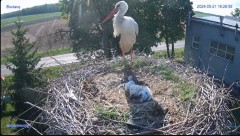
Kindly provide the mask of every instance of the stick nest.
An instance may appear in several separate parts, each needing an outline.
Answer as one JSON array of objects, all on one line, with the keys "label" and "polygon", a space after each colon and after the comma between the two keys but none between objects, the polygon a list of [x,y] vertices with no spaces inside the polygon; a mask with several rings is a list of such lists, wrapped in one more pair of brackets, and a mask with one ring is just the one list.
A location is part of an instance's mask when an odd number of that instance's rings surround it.
[{"label": "stick nest", "polygon": [[[231,103],[239,101],[230,96],[231,88],[226,88],[215,83],[213,78],[209,77],[194,69],[180,64],[176,62],[172,62],[161,59],[148,58],[149,65],[136,69],[133,68],[132,71],[138,79],[140,79],[148,85],[152,91],[154,100],[149,102],[138,104],[131,103],[124,94],[123,85],[123,81],[125,76],[123,67],[113,68],[109,66],[117,61],[99,64],[90,64],[79,68],[64,75],[60,78],[51,82],[47,88],[48,95],[44,106],[38,108],[42,110],[41,119],[41,123],[49,127],[42,133],[52,135],[59,135],[66,134],[70,135],[79,134],[83,135],[88,134],[94,135],[107,134],[162,134],[187,135],[191,134],[208,135],[229,134],[237,129],[230,126],[238,126],[228,106]],[[164,65],[169,67],[181,76],[181,79],[188,79],[188,82],[193,84],[197,87],[191,100],[182,101],[172,94],[174,81],[166,80],[159,75],[150,70],[159,65]],[[68,96],[69,92],[73,92],[78,101]]]}]

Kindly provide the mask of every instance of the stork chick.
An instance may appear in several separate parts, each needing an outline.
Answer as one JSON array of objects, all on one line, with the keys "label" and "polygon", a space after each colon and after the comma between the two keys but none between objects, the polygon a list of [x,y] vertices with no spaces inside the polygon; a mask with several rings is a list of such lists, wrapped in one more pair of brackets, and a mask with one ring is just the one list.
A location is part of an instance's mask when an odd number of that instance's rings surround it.
[{"label": "stork chick", "polygon": [[129,93],[130,99],[133,97],[135,97],[139,98],[138,102],[143,103],[141,102],[151,101],[152,99],[152,95],[151,90],[146,86],[142,86],[134,84],[136,83],[132,80],[132,76],[129,76],[128,79],[129,81],[128,82],[124,84],[124,90]]}]

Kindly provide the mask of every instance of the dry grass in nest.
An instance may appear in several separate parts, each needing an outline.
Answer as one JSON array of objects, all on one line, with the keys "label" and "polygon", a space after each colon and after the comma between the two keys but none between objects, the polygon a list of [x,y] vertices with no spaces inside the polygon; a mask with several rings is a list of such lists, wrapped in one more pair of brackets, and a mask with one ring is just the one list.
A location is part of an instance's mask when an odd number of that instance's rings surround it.
[{"label": "dry grass in nest", "polygon": [[[159,59],[158,60],[151,58],[148,66],[143,66],[141,61],[134,65],[132,72],[135,76],[149,86],[153,93],[154,101],[138,104],[134,104],[129,101],[125,95],[123,88],[123,81],[126,76],[121,66],[114,67],[108,66],[114,63],[105,62],[107,63],[87,65],[69,73],[64,75],[59,79],[54,81],[47,87],[49,96],[47,98],[46,105],[42,107],[37,107],[42,111],[41,122],[34,122],[48,125],[50,127],[43,133],[48,134],[90,134],[145,134],[228,134],[236,130],[228,127],[237,124],[227,106],[230,99],[232,100],[229,95],[230,89],[221,87],[217,89],[213,79],[201,74],[193,69],[181,65],[176,62],[172,63],[168,61]],[[197,86],[192,98],[182,101],[174,91],[177,83],[184,79]],[[183,76],[179,77],[169,72],[166,68],[158,65],[167,66]],[[80,100],[79,104],[66,94],[72,91],[79,101]],[[164,72],[158,73],[159,68]],[[170,80],[166,80],[167,75]],[[36,105],[31,105],[36,107]]]}]

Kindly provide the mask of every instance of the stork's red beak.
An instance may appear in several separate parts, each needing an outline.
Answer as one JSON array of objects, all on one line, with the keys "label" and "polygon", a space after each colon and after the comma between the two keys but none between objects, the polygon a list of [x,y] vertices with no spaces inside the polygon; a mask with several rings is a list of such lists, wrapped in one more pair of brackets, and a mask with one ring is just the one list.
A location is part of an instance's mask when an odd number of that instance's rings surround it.
[{"label": "stork's red beak", "polygon": [[108,16],[101,22],[104,23],[112,17],[119,11],[117,10],[119,9],[115,8],[108,14]]}]

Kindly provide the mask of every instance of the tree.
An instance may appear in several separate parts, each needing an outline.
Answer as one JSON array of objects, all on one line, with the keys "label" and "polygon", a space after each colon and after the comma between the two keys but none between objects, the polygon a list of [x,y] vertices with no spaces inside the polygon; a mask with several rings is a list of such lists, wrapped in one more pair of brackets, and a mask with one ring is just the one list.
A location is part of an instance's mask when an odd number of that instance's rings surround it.
[{"label": "tree", "polygon": [[[136,44],[134,46],[134,50],[138,50],[147,54],[151,53],[151,47],[155,46],[164,38],[167,44],[171,42],[172,44],[178,40],[183,38],[184,34],[184,28],[181,24],[187,16],[189,10],[193,10],[191,4],[189,0],[178,2],[180,1],[175,0],[171,1],[167,0],[124,0],[128,3],[129,7],[128,12],[125,14],[134,18],[139,26],[139,33]],[[61,9],[65,9],[65,13],[69,12],[70,14],[69,26],[73,32],[71,36],[73,49],[74,52],[78,53],[77,57],[81,57],[80,51],[93,51],[103,49],[106,57],[110,57],[110,50],[117,50],[117,45],[116,39],[113,38],[112,22],[109,21],[102,25],[104,31],[99,31],[97,26],[102,19],[113,9],[118,0],[86,0],[74,1],[61,0],[66,5]],[[160,33],[160,37],[156,35]],[[169,46],[167,46],[167,47],[169,51]]]},{"label": "tree", "polygon": [[11,88],[15,90],[15,100],[19,102],[19,94],[21,94],[21,90],[26,87],[34,87],[42,85],[43,82],[38,79],[41,79],[41,75],[39,73],[41,69],[40,68],[36,69],[35,70],[36,66],[40,60],[40,58],[36,53],[38,48],[34,49],[35,42],[31,43],[28,41],[30,40],[25,37],[26,32],[27,34],[28,29],[23,27],[20,18],[17,19],[19,20],[15,23],[17,27],[17,31],[11,31],[12,35],[13,35],[12,42],[14,46],[14,48],[11,52],[11,58],[8,58],[8,62],[10,62],[13,66],[13,67],[9,65],[7,66],[12,72],[14,74],[13,79],[13,84]]},{"label": "tree", "polygon": [[[163,0],[162,6],[160,10],[161,21],[160,30],[161,33],[160,38],[166,39],[165,40],[167,48],[167,54],[169,59],[170,57],[174,58],[174,43],[178,40],[182,40],[180,39],[184,38],[184,32],[185,26],[181,24],[186,20],[189,11],[192,11],[192,3],[188,0],[183,1],[175,0],[170,0],[172,1],[167,0]],[[169,43],[173,44],[172,45],[172,53],[170,56],[169,47]]]},{"label": "tree", "polygon": [[[86,52],[102,49],[104,50],[104,53],[107,58],[111,57],[111,52],[112,50],[120,52],[118,44],[119,37],[115,38],[113,36],[113,30],[111,21],[101,24],[103,28],[103,31],[98,30],[98,26],[99,22],[113,9],[118,0],[106,0],[102,1],[96,0],[87,1],[89,0],[73,1],[62,0],[62,4],[65,4],[65,6],[62,6],[64,10],[63,12],[70,14],[69,25],[70,28],[73,32],[71,36],[73,49],[74,52],[76,52],[78,57],[81,57],[80,51],[88,51]],[[155,30],[151,29],[144,29],[150,26],[145,24],[151,23],[145,18],[141,18],[141,16],[145,16],[146,12],[144,13],[142,9],[146,3],[145,1],[141,1],[135,0],[126,0],[127,3],[129,3],[129,9],[127,14],[133,17],[139,25],[141,29],[138,38],[137,42],[134,47],[140,51],[149,52],[151,51],[151,46],[155,45],[157,39],[155,35]],[[151,14],[147,14],[148,16]]]},{"label": "tree", "polygon": [[82,54],[87,54],[92,53],[97,50],[102,49],[104,50],[105,55],[107,58],[111,57],[110,54],[110,49],[112,49],[108,47],[109,43],[109,38],[114,37],[110,33],[111,30],[110,23],[104,24],[103,25],[104,30],[102,31],[98,29],[98,25],[100,21],[107,13],[113,6],[113,4],[107,0],[102,1],[96,0],[90,0],[92,1],[84,0],[75,0],[69,1],[65,0],[61,0],[61,5],[62,15],[68,15],[69,17],[69,26],[71,31],[73,31],[71,35],[73,51],[75,52],[78,58],[82,57],[84,55]]},{"label": "tree", "polygon": [[60,6],[61,15],[64,19],[68,19],[69,21],[69,16],[71,15],[72,7],[73,9],[74,0],[68,1],[70,0],[59,0]]},{"label": "tree", "polygon": [[231,14],[231,15],[235,17],[240,18],[240,9],[239,8],[235,8],[233,13],[232,11]]}]

